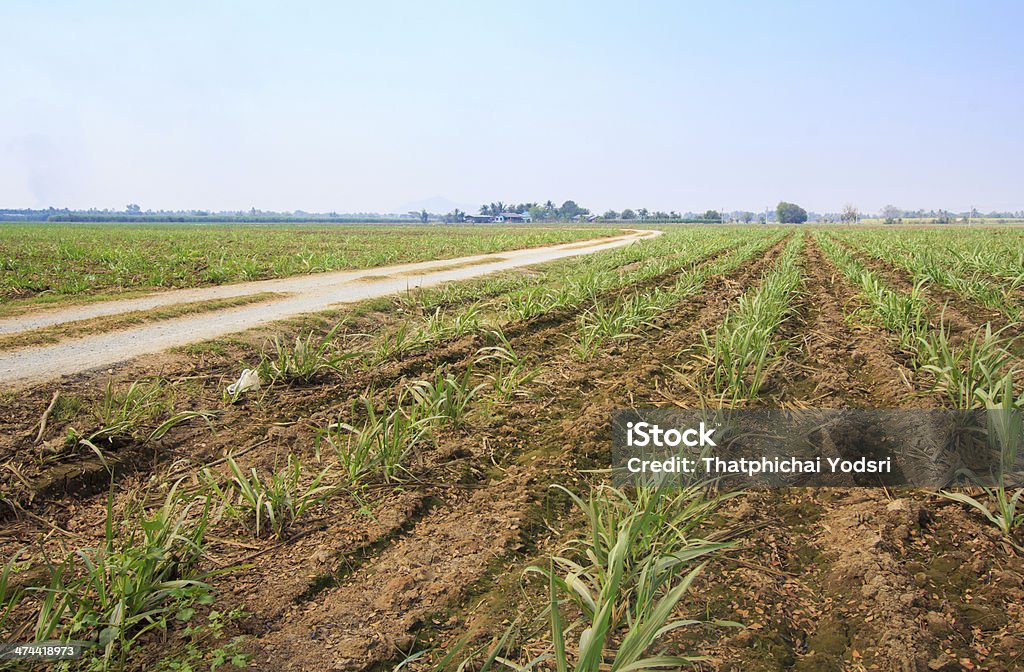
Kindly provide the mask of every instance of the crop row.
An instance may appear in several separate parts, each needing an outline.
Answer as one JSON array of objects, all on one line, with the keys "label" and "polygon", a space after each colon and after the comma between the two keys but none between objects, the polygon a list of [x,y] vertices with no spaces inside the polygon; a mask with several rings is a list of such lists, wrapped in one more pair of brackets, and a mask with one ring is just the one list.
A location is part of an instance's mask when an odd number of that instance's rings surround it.
[{"label": "crop row", "polygon": [[742,295],[726,316],[712,337],[706,332],[702,333],[702,342],[710,370],[706,383],[718,396],[718,403],[735,403],[757,398],[772,360],[780,356],[786,344],[779,342],[776,336],[784,321],[793,313],[796,295],[802,278],[800,263],[804,242],[803,236],[796,236],[787,245],[777,262],[765,273],[758,285]]},{"label": "crop row", "polygon": [[774,235],[749,240],[709,262],[692,268],[680,274],[672,285],[648,290],[641,289],[609,301],[598,301],[582,313],[578,319],[576,354],[581,359],[589,359],[605,342],[628,338],[643,328],[650,327],[654,318],[685,299],[696,294],[711,277],[727,274],[778,240],[782,236]]},{"label": "crop row", "polygon": [[986,230],[976,231],[960,228],[953,236],[949,231],[912,230],[886,231],[871,230],[843,232],[842,236],[851,241],[866,239],[876,240],[883,239],[890,241],[894,247],[908,246],[921,250],[928,250],[957,270],[971,271],[999,280],[1003,286],[1018,287],[1024,284],[1024,236],[1019,229]]},{"label": "crop row", "polygon": [[948,327],[942,323],[932,324],[929,316],[935,310],[924,295],[920,281],[909,294],[894,290],[875,272],[865,267],[846,249],[824,234],[817,234],[817,241],[839,269],[860,291],[861,296],[867,303],[870,317],[896,337],[900,349],[907,353],[914,368],[931,376],[936,386],[959,408],[994,406],[1017,408],[1024,402],[1024,394],[1017,396],[1014,390],[1015,360],[1008,348],[1009,340],[988,327],[983,332],[957,344],[952,343]]},{"label": "crop row", "polygon": [[[542,315],[600,304],[599,297],[673,273],[681,273],[679,283],[664,296],[683,296],[685,283],[692,283],[699,277],[707,277],[708,271],[701,271],[706,260],[709,269],[726,269],[719,262],[719,256],[735,259],[735,255],[724,255],[725,251],[739,245],[741,238],[734,234],[700,235],[692,229],[671,233],[618,250],[596,254],[578,261],[556,265],[535,278],[521,280],[507,276],[476,282],[457,292],[430,292],[406,297],[403,305],[411,316],[394,329],[385,329],[368,340],[366,336],[357,336],[353,343],[343,346],[345,350],[369,353],[363,360],[364,365],[374,365],[396,356],[426,349],[444,340],[504,328],[509,324],[537,318]],[[745,249],[758,246],[749,241],[741,245]]]},{"label": "crop row", "polygon": [[[492,300],[426,314],[423,330],[431,342],[465,333],[484,333],[484,345],[459,371],[445,365],[415,381],[400,381],[389,390],[365,389],[352,405],[318,428],[315,456],[286,455],[278,466],[269,470],[247,467],[229,454],[220,469],[200,469],[189,487],[174,487],[157,513],[131,507],[108,505],[105,541],[98,547],[69,549],[42,563],[48,578],[42,582],[15,587],[6,580],[11,571],[26,571],[27,556],[21,552],[9,564],[0,592],[4,620],[15,614],[21,624],[26,607],[35,610],[34,636],[93,639],[103,645],[96,665],[118,669],[145,633],[168,628],[175,620],[188,621],[199,607],[213,599],[209,571],[201,560],[208,549],[208,529],[233,530],[255,537],[286,538],[311,512],[324,510],[342,492],[350,493],[371,484],[400,483],[416,476],[409,458],[416,449],[436,442],[439,430],[457,430],[470,414],[519,395],[536,373],[496,325],[485,325],[475,315],[483,309],[503,320],[521,319],[503,290],[523,291],[519,282],[496,290],[480,282],[480,292],[490,292]],[[641,624],[620,660],[637,661],[655,632],[668,625],[663,619],[688,587],[700,557],[718,548],[696,539],[667,540],[664,547],[633,559],[621,558],[620,526],[631,540],[647,538],[651,515],[685,515],[699,521],[709,509],[698,492],[670,502],[622,500],[611,491],[595,491],[589,503],[620,517],[611,546],[600,551],[598,561],[622,577],[594,592],[612,613],[634,602]],[[748,242],[721,256],[713,257],[738,242],[727,234],[709,239],[686,233],[638,250],[608,253],[578,266],[570,264],[544,276],[559,298],[545,302],[549,311],[602,301],[602,294],[687,268],[668,289],[654,289],[662,308],[696,290],[709,275],[730,270],[770,242],[771,238]],[[155,440],[179,423],[214,416],[214,411],[182,412],[167,400],[167,386],[159,381],[138,382],[123,390],[108,389],[102,400],[89,409],[64,407],[62,413],[83,422],[83,431],[69,434],[69,441],[95,450],[101,456],[118,442],[144,443]],[[322,337],[305,336],[292,341],[276,340],[257,369],[265,379],[304,385],[324,376],[342,374],[362,356],[337,346],[337,331]],[[605,639],[621,632],[622,620],[604,622],[604,605],[588,616],[603,624]],[[634,599],[671,588],[674,599],[644,605]],[[575,583],[566,564],[550,579],[559,586]],[[241,391],[226,401],[241,401],[246,394]]]},{"label": "crop row", "polygon": [[[998,312],[1011,321],[1019,321],[1023,315],[1020,299],[1012,295],[1013,289],[1024,282],[1024,269],[1014,278],[998,277],[993,265],[983,271],[964,256],[955,254],[951,250],[932,247],[928,241],[917,238],[910,239],[872,235],[848,236],[843,237],[876,258],[895,265],[907,271],[915,282],[926,282],[951,290],[985,307]],[[978,261],[977,250],[973,262]]]}]

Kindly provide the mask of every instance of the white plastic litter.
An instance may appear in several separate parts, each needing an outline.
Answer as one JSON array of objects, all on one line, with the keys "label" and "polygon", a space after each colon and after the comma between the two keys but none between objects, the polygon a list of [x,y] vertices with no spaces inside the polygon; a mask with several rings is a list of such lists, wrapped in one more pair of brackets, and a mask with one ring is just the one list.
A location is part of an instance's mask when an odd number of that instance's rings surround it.
[{"label": "white plastic litter", "polygon": [[257,371],[252,369],[244,369],[237,381],[227,387],[227,394],[233,396],[237,396],[245,392],[252,390],[256,390],[260,388],[261,382]]}]

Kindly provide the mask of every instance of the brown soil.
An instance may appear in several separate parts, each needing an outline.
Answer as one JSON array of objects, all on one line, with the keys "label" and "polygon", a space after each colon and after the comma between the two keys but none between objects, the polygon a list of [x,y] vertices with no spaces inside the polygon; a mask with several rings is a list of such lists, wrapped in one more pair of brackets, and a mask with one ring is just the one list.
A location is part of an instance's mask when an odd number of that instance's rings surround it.
[{"label": "brown soil", "polygon": [[906,366],[905,356],[893,348],[878,329],[857,323],[848,318],[859,307],[853,290],[845,279],[829,265],[825,256],[811,236],[807,236],[804,266],[806,277],[800,298],[797,319],[791,321],[787,337],[794,343],[783,365],[769,381],[769,392],[776,389],[781,403],[798,407],[839,408],[894,408],[907,406],[934,407],[941,404],[940,397],[926,397],[914,392],[914,373]]},{"label": "brown soil", "polygon": [[733,672],[781,670],[819,671],[834,670],[1012,670],[1024,652],[1021,606],[1022,564],[1001,538],[958,507],[921,493],[905,492],[889,494],[876,489],[820,489],[757,494],[725,514],[754,528],[742,553],[743,565],[723,561],[703,578],[713,618],[737,618],[749,626],[739,633],[723,632],[701,634],[716,668]]},{"label": "brown soil", "polygon": [[[402,486],[379,484],[329,501],[281,539],[253,539],[226,522],[211,531],[211,569],[249,563],[252,568],[216,579],[220,611],[242,606],[250,614],[231,626],[230,635],[243,634],[256,670],[386,670],[428,641],[446,649],[473,627],[485,641],[518,615],[540,616],[534,586],[519,579],[523,569],[564,544],[576,527],[575,513],[549,489],[556,482],[579,490],[596,477],[583,471],[608,466],[610,411],[628,405],[701,406],[699,336],[719,325],[732,302],[756,285],[787,243],[783,240],[663,314],[643,334],[605,347],[593,359],[581,363],[571,352],[578,310],[551,313],[504,329],[515,348],[543,370],[525,398],[480,409],[461,427],[444,430],[410,460],[411,479]],[[729,503],[718,515],[742,544],[707,567],[679,615],[741,621],[747,629],[696,626],[679,631],[667,642],[669,652],[707,656],[709,669],[766,671],[1015,669],[1024,654],[1024,562],[1007,543],[960,507],[921,492],[823,488],[752,493]],[[164,496],[153,483],[184,476],[183,487],[195,487],[195,467],[234,452],[246,468],[279,466],[289,452],[314,463],[317,428],[343,415],[364,390],[415,379],[443,366],[460,373],[486,342],[480,335],[457,339],[340,377],[327,375],[307,386],[277,387],[263,397],[225,407],[219,392],[258,347],[264,335],[249,335],[250,341],[135,363],[115,372],[120,380],[161,372],[193,407],[223,407],[212,434],[200,423],[190,424],[147,446],[125,445],[121,491],[148,492],[154,504]],[[921,388],[882,333],[846,319],[856,307],[854,294],[808,236],[800,300],[782,335],[792,342],[770,377],[762,405],[837,407],[931,407],[942,403]],[[0,530],[0,554],[37,542],[47,549],[94,544],[103,530],[105,470],[87,477],[60,473],[91,464],[88,455],[64,456],[60,464],[40,464],[33,455],[49,446],[57,456],[68,421],[53,420],[41,446],[34,445],[35,425],[53,390],[39,388],[3,402],[12,411],[0,420],[2,458],[17,471],[8,488],[17,504]],[[349,316],[349,335],[396,328],[405,318],[392,307]],[[169,643],[151,641],[130,669],[146,669],[181,641],[180,628],[171,628]],[[95,399],[99,380],[84,378],[62,382],[63,393]],[[671,284],[679,273],[672,272],[644,283],[647,289]],[[321,318],[323,329],[332,326],[338,314]]]}]

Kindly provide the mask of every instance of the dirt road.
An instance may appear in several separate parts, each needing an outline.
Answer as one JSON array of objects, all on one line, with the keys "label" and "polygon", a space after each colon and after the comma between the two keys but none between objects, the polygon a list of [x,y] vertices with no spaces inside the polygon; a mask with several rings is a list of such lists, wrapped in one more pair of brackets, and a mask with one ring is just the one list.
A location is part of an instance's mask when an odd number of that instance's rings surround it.
[{"label": "dirt road", "polygon": [[90,319],[168,306],[273,292],[284,297],[234,308],[157,321],[126,329],[64,340],[56,344],[21,348],[0,353],[0,387],[15,388],[97,368],[106,367],[139,356],[218,337],[306,313],[417,288],[473,278],[500,271],[616,248],[659,235],[659,231],[633,231],[617,237],[538,248],[351,271],[326,273],[205,288],[162,292],[137,298],[48,310],[0,320],[0,334],[15,334]]}]

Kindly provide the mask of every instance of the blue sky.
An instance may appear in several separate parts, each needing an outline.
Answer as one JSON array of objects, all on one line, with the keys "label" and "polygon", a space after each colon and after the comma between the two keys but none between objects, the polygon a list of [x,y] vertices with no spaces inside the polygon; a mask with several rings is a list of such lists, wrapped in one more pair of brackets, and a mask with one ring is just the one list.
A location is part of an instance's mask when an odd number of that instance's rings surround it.
[{"label": "blue sky", "polygon": [[1024,210],[1024,51],[1019,47],[1024,3],[1016,2],[235,2],[93,2],[5,0],[0,7],[0,207],[121,207],[132,201],[146,208],[394,211],[426,203],[475,207],[485,201],[575,200],[595,210],[647,207],[653,210],[762,209],[784,198],[817,211],[836,211],[849,201],[870,212],[890,203],[907,208]]}]

